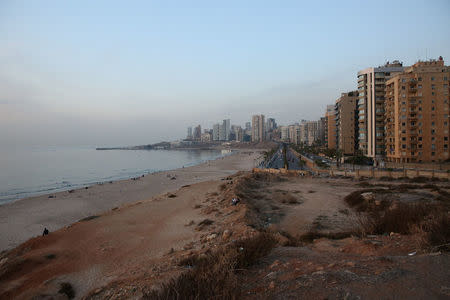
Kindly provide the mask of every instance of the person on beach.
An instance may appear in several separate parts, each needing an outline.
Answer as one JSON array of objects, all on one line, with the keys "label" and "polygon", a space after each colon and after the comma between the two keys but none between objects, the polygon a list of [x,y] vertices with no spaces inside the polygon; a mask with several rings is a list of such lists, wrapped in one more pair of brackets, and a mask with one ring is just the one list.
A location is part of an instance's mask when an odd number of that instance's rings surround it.
[{"label": "person on beach", "polygon": [[49,233],[49,231],[46,227],[43,232],[42,236],[48,235]]}]

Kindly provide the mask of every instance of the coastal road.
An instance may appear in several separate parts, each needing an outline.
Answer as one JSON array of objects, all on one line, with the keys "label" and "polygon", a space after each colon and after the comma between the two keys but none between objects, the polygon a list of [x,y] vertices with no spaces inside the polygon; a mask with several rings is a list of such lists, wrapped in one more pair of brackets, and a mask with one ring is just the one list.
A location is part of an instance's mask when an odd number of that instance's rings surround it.
[{"label": "coastal road", "polygon": [[[282,144],[272,157],[270,161],[267,163],[266,168],[270,168],[279,169],[284,168],[284,164],[285,162],[284,157],[283,146]],[[305,170],[308,168],[305,166],[300,166],[300,159],[293,153],[289,147],[286,147],[286,157],[288,165],[288,169],[291,170]]]}]

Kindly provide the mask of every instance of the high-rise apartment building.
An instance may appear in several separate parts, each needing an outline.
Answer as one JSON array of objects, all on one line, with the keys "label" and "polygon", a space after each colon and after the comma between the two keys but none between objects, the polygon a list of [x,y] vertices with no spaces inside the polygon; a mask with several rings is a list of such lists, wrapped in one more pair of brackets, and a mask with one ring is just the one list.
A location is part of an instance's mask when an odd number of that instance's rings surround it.
[{"label": "high-rise apartment building", "polygon": [[196,140],[201,140],[201,134],[202,136],[201,129],[201,125],[199,125],[194,128],[193,139]]},{"label": "high-rise apartment building", "polygon": [[288,128],[289,142],[295,144],[300,144],[301,140],[300,131],[300,125],[297,123],[293,125],[289,125]]},{"label": "high-rise apartment building", "polygon": [[192,139],[193,135],[192,134],[192,127],[188,127],[187,130],[187,139],[190,139],[188,140]]},{"label": "high-rise apartment building", "polygon": [[268,118],[267,120],[267,124],[266,128],[267,132],[270,132],[277,128],[277,126],[276,122],[274,118]]},{"label": "high-rise apartment building", "polygon": [[324,145],[325,143],[325,132],[327,131],[326,128],[326,119],[325,117],[321,117],[319,120],[320,124],[319,125],[319,141],[320,145]]},{"label": "high-rise apartment building", "polygon": [[385,155],[384,113],[385,91],[385,83],[393,76],[403,71],[405,69],[399,61],[395,61],[392,63],[387,63],[383,66],[375,68],[372,67],[359,71],[357,75],[358,81],[358,145],[363,154],[376,159],[381,158]]},{"label": "high-rise apartment building", "polygon": [[335,149],[336,147],[336,129],[335,110],[335,106],[333,105],[328,105],[327,108],[325,116],[326,120],[326,125],[325,132],[326,132],[325,136],[326,144],[328,149]]},{"label": "high-rise apartment building", "polygon": [[265,140],[265,116],[261,114],[262,115],[254,115],[252,118],[252,142],[261,142]]},{"label": "high-rise apartment building", "polygon": [[341,94],[341,97],[336,100],[335,108],[336,132],[336,148],[340,150],[345,154],[349,155],[351,154],[355,154],[357,144],[356,137],[356,116],[358,96],[358,91],[352,91],[350,92]]},{"label": "high-rise apartment building", "polygon": [[386,104],[385,109],[386,135],[385,139],[386,147],[386,156],[389,161],[402,162],[437,162],[449,159],[449,117],[450,67],[444,65],[442,57],[437,60],[420,61],[396,75],[386,82]]},{"label": "high-rise apartment building", "polygon": [[220,139],[220,135],[221,127],[220,129],[221,125],[218,123],[213,125],[213,133],[212,135],[213,141],[219,141]]},{"label": "high-rise apartment building", "polygon": [[230,119],[227,119],[223,120],[223,125],[222,123],[223,129],[223,133],[224,137],[223,139],[224,141],[228,141],[230,138],[231,127],[230,124]]},{"label": "high-rise apartment building", "polygon": [[281,141],[288,142],[289,142],[289,127],[287,126],[280,126],[279,129],[280,127],[281,135]]}]

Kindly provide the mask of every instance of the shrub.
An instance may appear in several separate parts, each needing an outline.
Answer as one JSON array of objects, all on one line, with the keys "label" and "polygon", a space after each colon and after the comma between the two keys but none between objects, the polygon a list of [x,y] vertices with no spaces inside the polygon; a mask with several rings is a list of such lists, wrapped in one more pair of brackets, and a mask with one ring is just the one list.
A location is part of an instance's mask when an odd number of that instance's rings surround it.
[{"label": "shrub", "polygon": [[170,280],[162,285],[160,291],[152,291],[144,295],[144,299],[236,299],[240,298],[240,288],[235,273],[241,269],[249,267],[262,257],[268,254],[276,244],[275,238],[271,234],[263,233],[256,236],[238,241],[215,252],[205,254],[201,257],[191,257],[182,262],[193,267],[191,270],[183,273],[179,276]]},{"label": "shrub", "polygon": [[60,284],[60,288],[58,292],[58,293],[63,294],[65,294],[69,299],[73,299],[75,296],[75,292],[72,286],[69,282],[64,282]]}]

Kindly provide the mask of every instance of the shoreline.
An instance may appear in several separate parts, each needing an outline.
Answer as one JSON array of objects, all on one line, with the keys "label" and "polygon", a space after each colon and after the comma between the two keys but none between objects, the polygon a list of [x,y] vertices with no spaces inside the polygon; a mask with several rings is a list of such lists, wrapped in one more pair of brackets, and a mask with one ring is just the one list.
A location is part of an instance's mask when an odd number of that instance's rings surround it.
[{"label": "shoreline", "polygon": [[[8,195],[9,198],[0,199],[0,207],[7,204],[40,196],[49,195],[62,192],[66,192],[70,190],[77,190],[96,185],[103,184],[125,180],[127,180],[145,175],[146,176],[155,173],[175,170],[180,169],[184,167],[189,167],[194,166],[210,161],[223,158],[222,157],[231,155],[238,150],[232,149],[229,153],[225,154],[221,154],[217,158],[208,160],[203,160],[187,164],[179,168],[171,169],[163,169],[151,171],[144,171],[140,173],[131,174],[124,176],[112,176],[103,178],[93,181],[81,183],[74,183],[67,186],[61,187],[49,188],[43,189],[45,187],[35,188],[36,191],[26,191],[15,194]],[[208,150],[217,151],[226,150],[230,149],[179,149],[185,151]],[[151,150],[145,150],[148,151],[160,151],[162,150],[153,149]],[[14,197],[20,194],[26,195],[22,197]],[[114,150],[114,151],[119,151],[123,149]],[[134,151],[143,151],[141,150],[131,150]]]},{"label": "shoreline", "polygon": [[231,155],[222,156],[214,160],[205,161],[195,165],[171,170],[159,171],[142,176],[119,180],[99,183],[88,186],[19,199],[0,205],[0,251],[12,248],[32,237],[40,235],[45,228],[54,231],[87,217],[103,213],[113,208],[139,201],[145,200],[154,196],[176,190],[183,186],[200,182],[219,179],[237,172],[251,170],[257,160],[261,158],[260,152],[265,149],[232,149]]}]

